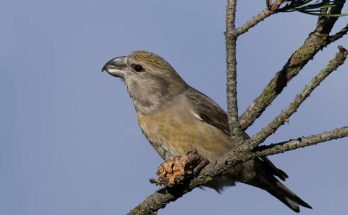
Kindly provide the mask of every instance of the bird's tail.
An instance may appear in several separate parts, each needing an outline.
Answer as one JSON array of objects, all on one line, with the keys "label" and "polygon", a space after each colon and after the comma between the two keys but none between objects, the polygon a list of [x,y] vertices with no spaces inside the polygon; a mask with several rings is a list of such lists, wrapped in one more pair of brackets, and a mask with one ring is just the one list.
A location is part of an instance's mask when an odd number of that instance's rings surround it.
[{"label": "bird's tail", "polygon": [[269,187],[266,190],[272,195],[281,201],[294,211],[296,212],[300,212],[299,206],[302,206],[307,208],[311,208],[311,206],[307,203],[304,201],[288,188],[286,186],[276,179],[275,178],[275,183],[274,183]]},{"label": "bird's tail", "polygon": [[285,172],[277,168],[269,159],[265,158],[260,158],[252,161],[247,162],[243,164],[245,169],[254,169],[255,173],[254,176],[252,173],[251,177],[244,177],[248,175],[247,174],[243,177],[249,179],[241,182],[243,182],[265,190],[282,202],[295,212],[300,212],[299,205],[307,208],[311,208],[311,206],[304,201],[288,188],[277,179],[278,178],[285,181],[288,176]]}]

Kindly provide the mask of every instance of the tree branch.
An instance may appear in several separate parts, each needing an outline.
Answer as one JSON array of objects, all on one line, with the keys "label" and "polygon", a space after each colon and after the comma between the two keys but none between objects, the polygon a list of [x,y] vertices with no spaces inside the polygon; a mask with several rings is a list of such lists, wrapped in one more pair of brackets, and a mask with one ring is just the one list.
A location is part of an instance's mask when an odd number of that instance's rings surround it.
[{"label": "tree branch", "polygon": [[257,15],[238,28],[236,30],[236,35],[237,37],[245,33],[250,29],[266,18],[276,13],[278,9],[282,3],[282,0],[276,0],[272,5],[272,1],[268,1],[269,7],[265,9]]},{"label": "tree branch", "polygon": [[314,135],[307,137],[302,137],[288,141],[264,146],[260,146],[255,149],[255,153],[257,157],[261,157],[266,156],[282,153],[292,150],[305,147],[314,145],[322,142],[326,142],[332,140],[347,137],[348,135],[348,126],[344,126],[346,127],[339,128],[319,134]]},{"label": "tree branch", "polygon": [[237,38],[235,26],[236,7],[237,3],[236,0],[227,0],[226,15],[226,29],[225,36],[226,48],[227,80],[226,88],[227,90],[227,107],[229,127],[231,139],[232,143],[238,144],[238,143],[242,136],[242,129],[241,131],[238,115],[237,92],[237,76],[236,67],[237,63],[236,58],[236,44]]},{"label": "tree branch", "polygon": [[346,49],[339,45],[339,50],[333,59],[331,59],[327,66],[316,75],[304,88],[295,98],[293,102],[289,105],[287,109],[283,111],[276,117],[265,127],[253,137],[250,139],[250,143],[247,146],[250,150],[254,148],[275,132],[279,127],[285,123],[293,113],[297,111],[300,106],[310,95],[320,84],[324,79],[334,71],[341,65],[343,64],[347,57],[348,53]]},{"label": "tree branch", "polygon": [[275,13],[267,8],[261,12],[256,16],[252,19],[247,22],[237,29],[236,32],[237,36],[239,36],[245,33],[251,28],[258,24],[258,23],[262,21],[266,18]]},{"label": "tree branch", "polygon": [[211,180],[215,176],[222,173],[222,172],[235,166],[243,162],[259,157],[263,157],[277,154],[303,147],[305,147],[324,142],[340,138],[348,137],[348,126],[340,128],[307,137],[298,138],[295,140],[264,146],[257,147],[254,152],[244,151],[241,147],[237,147],[226,154],[215,162],[213,162],[206,166],[198,177],[194,179],[185,187],[181,187],[181,189],[175,189],[175,192],[171,192],[165,188],[161,189],[147,197],[144,201],[128,213],[128,215],[153,214],[156,214],[158,210],[165,207],[170,202],[174,201],[195,188],[205,184]]},{"label": "tree branch", "polygon": [[[340,16],[328,16],[322,15],[324,16],[320,16],[318,20],[315,32],[326,34],[329,35],[332,29],[339,17]],[[327,14],[341,14],[341,12],[346,0],[336,0],[332,3],[336,6],[335,7],[327,8],[322,8],[322,13]]]},{"label": "tree branch", "polygon": [[[318,20],[316,28],[308,37],[305,41],[304,44],[293,53],[284,66],[273,78],[264,89],[262,93],[253,101],[242,115],[241,114],[240,120],[241,128],[244,130],[251,126],[253,123],[264,111],[282,91],[287,85],[290,80],[297,75],[306,64],[322,49],[332,42],[329,37],[329,33],[330,33],[338,17],[333,17],[321,16]],[[331,14],[340,14],[343,6],[346,0],[335,0],[336,7],[331,10]]]},{"label": "tree branch", "polygon": [[348,30],[348,24],[338,32],[335,34],[329,37],[330,41],[330,42],[334,42],[341,38],[345,35],[347,34]]}]

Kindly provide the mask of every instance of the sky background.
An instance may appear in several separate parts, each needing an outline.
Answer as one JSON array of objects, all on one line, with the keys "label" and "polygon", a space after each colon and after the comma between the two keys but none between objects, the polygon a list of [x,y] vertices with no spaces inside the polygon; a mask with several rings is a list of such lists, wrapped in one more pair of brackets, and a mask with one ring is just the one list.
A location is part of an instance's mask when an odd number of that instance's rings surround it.
[{"label": "sky background", "polygon": [[[225,70],[224,25],[225,1],[193,0],[166,1],[162,0],[62,0],[58,1],[36,0],[2,0],[0,11],[0,184],[0,215],[107,215],[124,214],[158,188],[147,181],[154,177],[158,166],[162,161],[143,136],[136,121],[134,108],[121,81],[101,72],[102,66],[110,59],[140,49],[152,51],[166,58],[189,84],[207,94],[225,108]],[[238,40],[238,72],[239,106],[241,113],[283,65],[292,52],[301,45],[303,41],[314,28],[316,17],[293,13],[273,16],[251,30]],[[275,164],[287,172],[290,177],[286,184],[312,206],[313,210],[303,209],[302,215],[346,214],[348,186],[347,155],[348,145],[345,139],[270,157]],[[348,124],[348,62],[323,82],[286,125],[265,142],[270,143],[322,132]],[[290,214],[295,214],[280,202],[264,191],[241,184],[218,195],[215,191],[197,189],[175,202],[168,205],[160,214]],[[252,135],[264,126],[290,102],[296,94],[335,54],[337,45],[348,45],[347,36],[318,54],[290,84],[266,112],[247,132]],[[243,0],[238,3],[237,25],[242,24],[264,8],[264,1]],[[334,30],[342,28],[348,19],[343,17]]]}]

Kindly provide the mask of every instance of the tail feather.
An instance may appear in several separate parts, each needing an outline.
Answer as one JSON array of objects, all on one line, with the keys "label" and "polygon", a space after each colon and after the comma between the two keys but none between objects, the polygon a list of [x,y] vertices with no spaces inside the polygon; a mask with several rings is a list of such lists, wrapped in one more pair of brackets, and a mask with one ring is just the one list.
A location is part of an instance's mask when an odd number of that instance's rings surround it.
[{"label": "tail feather", "polygon": [[282,202],[294,211],[296,212],[300,212],[300,210],[299,206],[302,206],[308,208],[312,208],[309,204],[304,201],[289,189],[286,186],[276,179],[275,178],[275,183],[273,183],[268,186],[263,188],[267,191],[272,195]]},{"label": "tail feather", "polygon": [[285,181],[288,177],[288,175],[282,170],[278,168],[266,157],[261,157],[260,160],[262,164],[264,171],[265,171],[269,174],[276,176],[283,181]]},{"label": "tail feather", "polygon": [[288,177],[286,173],[274,166],[270,160],[266,158],[257,158],[259,159],[250,160],[246,162],[240,164],[231,169],[232,170],[220,176],[220,180],[215,179],[206,186],[213,188],[219,192],[226,186],[230,186],[234,184],[234,180],[257,187],[264,190],[268,192],[286,205],[291,209],[296,212],[300,212],[300,206],[308,208],[312,208],[309,204],[304,201],[298,196],[283,184],[279,180],[284,180]]},{"label": "tail feather", "polygon": [[248,170],[251,172],[250,169],[254,169],[254,174],[246,174],[249,172],[245,171],[245,172],[242,178],[245,180],[241,182],[243,182],[257,187],[267,191],[268,192],[286,205],[291,209],[296,212],[300,212],[300,205],[307,208],[311,208],[311,206],[299,197],[276,178],[277,177],[282,180],[284,180],[288,177],[286,173],[274,166],[272,162],[266,158],[261,159],[256,159],[252,162],[247,163],[247,162],[244,163],[243,170]]}]

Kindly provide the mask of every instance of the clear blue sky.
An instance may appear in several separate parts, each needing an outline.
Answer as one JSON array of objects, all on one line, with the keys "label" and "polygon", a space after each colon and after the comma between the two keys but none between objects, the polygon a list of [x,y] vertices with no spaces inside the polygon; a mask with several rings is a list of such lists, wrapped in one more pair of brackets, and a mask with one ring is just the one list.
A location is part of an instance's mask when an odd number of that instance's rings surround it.
[{"label": "clear blue sky", "polygon": [[[0,182],[0,215],[107,215],[124,214],[156,189],[147,179],[154,177],[161,160],[142,135],[136,121],[134,109],[124,86],[120,81],[100,71],[105,62],[114,56],[127,55],[131,50],[143,49],[152,51],[165,57],[191,85],[207,94],[225,108],[225,76],[224,23],[225,1],[193,0],[164,1],[160,0],[80,0],[70,1],[20,0],[8,1],[4,0],[0,9]],[[241,112],[257,96],[276,71],[281,68],[292,51],[297,49],[316,23],[316,17],[294,13],[275,16],[267,20],[240,38],[238,45],[239,97]],[[346,165],[348,146],[346,139],[271,157],[273,161],[290,175],[287,185],[313,206],[313,210],[303,209],[303,214],[313,215],[342,214],[347,213],[348,173]],[[313,94],[290,120],[267,143],[279,141],[320,132],[348,124],[348,63],[326,80]],[[163,210],[161,214],[282,214],[294,214],[288,208],[264,191],[239,184],[220,195],[211,190],[195,190]],[[248,132],[252,135],[279,113],[312,76],[316,74],[336,52],[336,46],[340,44],[348,45],[346,37],[318,55],[291,84]],[[245,22],[264,7],[264,1],[242,0],[238,6],[238,24]],[[348,18],[344,18],[337,24],[340,28],[347,22]]]}]

